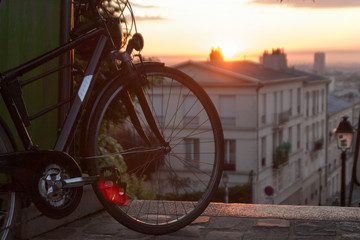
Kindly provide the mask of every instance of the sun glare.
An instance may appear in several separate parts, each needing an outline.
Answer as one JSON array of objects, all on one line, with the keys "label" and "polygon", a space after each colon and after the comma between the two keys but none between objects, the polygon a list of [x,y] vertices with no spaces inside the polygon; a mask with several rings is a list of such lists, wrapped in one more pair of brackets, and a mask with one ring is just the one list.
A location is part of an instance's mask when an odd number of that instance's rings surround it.
[{"label": "sun glare", "polygon": [[238,50],[237,44],[236,46],[234,43],[222,43],[224,44],[220,44],[220,47],[225,58],[229,58],[233,57],[237,52]]}]

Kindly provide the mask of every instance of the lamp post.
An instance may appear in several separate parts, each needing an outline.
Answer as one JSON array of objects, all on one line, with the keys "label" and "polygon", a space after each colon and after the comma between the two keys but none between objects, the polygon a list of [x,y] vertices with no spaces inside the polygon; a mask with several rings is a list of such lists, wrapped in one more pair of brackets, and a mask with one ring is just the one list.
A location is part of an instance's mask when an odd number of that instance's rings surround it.
[{"label": "lamp post", "polygon": [[349,121],[347,121],[348,117],[344,116],[342,121],[338,124],[337,128],[334,131],[337,137],[337,140],[338,148],[342,150],[341,157],[342,164],[341,173],[341,206],[345,206],[345,197],[346,185],[345,181],[346,159],[346,149],[350,149],[353,137],[354,131]]},{"label": "lamp post", "polygon": [[225,203],[229,203],[229,198],[228,187],[228,183],[229,179],[227,174],[225,173],[224,173],[222,178],[223,184],[224,182],[225,192]]}]

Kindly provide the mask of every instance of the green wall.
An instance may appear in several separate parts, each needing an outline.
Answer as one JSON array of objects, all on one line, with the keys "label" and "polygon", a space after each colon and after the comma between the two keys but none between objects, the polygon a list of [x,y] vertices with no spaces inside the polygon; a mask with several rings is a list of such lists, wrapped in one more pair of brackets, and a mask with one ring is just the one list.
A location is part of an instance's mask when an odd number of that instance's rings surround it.
[{"label": "green wall", "polygon": [[[59,45],[60,21],[60,0],[1,0],[0,7],[0,72],[10,69],[55,48]],[[58,74],[53,74],[37,82],[23,88],[24,98],[28,109],[29,115],[36,113],[40,110],[57,102],[58,98]],[[35,143],[43,149],[52,148],[56,139],[57,119],[57,111],[53,111],[40,118],[33,121],[29,129]],[[54,67],[58,64],[58,59],[45,64],[20,78],[21,81]],[[3,117],[8,123],[10,119],[9,116],[5,116],[6,111],[2,102],[0,108],[2,118]]]}]

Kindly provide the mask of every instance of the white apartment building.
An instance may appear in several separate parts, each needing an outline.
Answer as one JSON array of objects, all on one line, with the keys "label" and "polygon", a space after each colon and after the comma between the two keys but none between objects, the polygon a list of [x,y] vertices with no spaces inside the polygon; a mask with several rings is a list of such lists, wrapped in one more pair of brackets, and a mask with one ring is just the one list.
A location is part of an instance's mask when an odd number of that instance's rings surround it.
[{"label": "white apartment building", "polygon": [[[327,159],[326,163],[327,171],[326,182],[327,180],[327,187],[326,185],[327,192],[326,196],[329,204],[332,204],[336,199],[340,202],[341,180],[341,157],[340,159],[341,150],[338,149],[336,136],[333,131],[338,125],[344,116],[347,116],[349,121],[353,124],[354,122],[353,109],[354,105],[352,103],[341,100],[332,95],[328,95],[328,123],[327,136],[328,140],[327,145]],[[346,160],[345,170],[346,168],[345,181],[346,185],[350,184],[351,179],[353,159],[351,155],[352,155],[352,151],[348,151],[348,156]],[[353,140],[355,143],[355,135]],[[348,196],[346,196],[347,201]]]},{"label": "white apartment building", "polygon": [[[325,148],[327,105],[327,86],[328,82],[325,78],[294,70],[281,68],[277,70],[273,70],[262,65],[248,61],[207,63],[190,61],[177,65],[176,67],[193,77],[207,92],[217,108],[223,125],[225,141],[225,153],[226,171],[229,178],[229,186],[239,185],[249,183],[249,177],[252,176],[252,203],[297,204],[317,205],[326,200],[326,193],[322,190],[325,182],[325,173],[324,169],[326,153]],[[270,187],[274,190],[274,195],[268,196],[264,191]],[[291,149],[286,150],[291,145]]]}]

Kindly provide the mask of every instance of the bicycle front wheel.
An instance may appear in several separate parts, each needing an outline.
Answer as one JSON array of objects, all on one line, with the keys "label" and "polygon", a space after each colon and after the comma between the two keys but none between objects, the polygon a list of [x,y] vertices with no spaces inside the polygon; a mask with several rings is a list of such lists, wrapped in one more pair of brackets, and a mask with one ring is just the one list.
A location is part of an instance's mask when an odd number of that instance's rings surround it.
[{"label": "bicycle front wheel", "polygon": [[[149,125],[146,116],[139,104],[141,102],[131,90],[122,89],[118,80],[102,97],[92,120],[92,128],[89,134],[91,155],[98,156],[94,167],[107,170],[109,166],[118,168],[119,176],[118,180],[113,179],[109,185],[109,177],[106,184],[111,189],[112,184],[117,185],[126,198],[111,202],[102,186],[95,185],[95,191],[108,212],[118,221],[129,228],[141,232],[151,234],[161,234],[177,230],[192,222],[205,210],[217,189],[222,173],[224,149],[222,127],[216,109],[205,91],[191,78],[178,70],[158,65],[144,67],[142,71],[148,82],[143,88],[146,99],[154,117],[157,126],[165,142],[160,140]],[[119,198],[115,196],[110,198]]]}]

